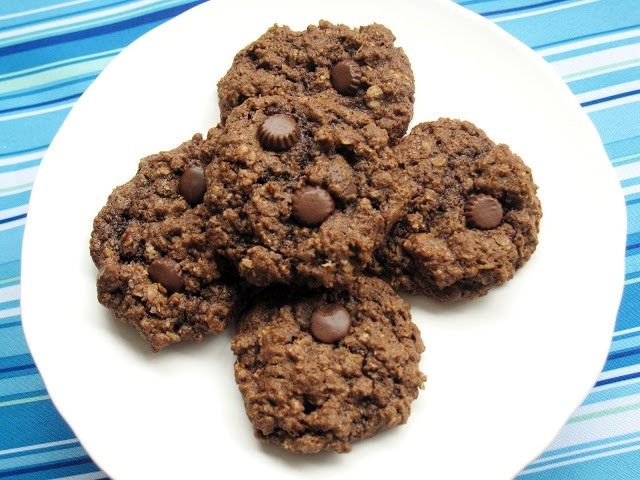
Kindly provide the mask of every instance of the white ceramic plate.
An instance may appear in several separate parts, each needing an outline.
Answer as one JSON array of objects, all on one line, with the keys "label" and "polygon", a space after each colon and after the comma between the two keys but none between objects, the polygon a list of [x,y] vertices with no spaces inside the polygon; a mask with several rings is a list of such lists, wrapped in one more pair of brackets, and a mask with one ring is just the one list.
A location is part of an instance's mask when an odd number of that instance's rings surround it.
[{"label": "white ceramic plate", "polygon": [[[152,31],[121,52],[77,103],[43,160],[33,191],[24,240],[22,272],[22,314],[27,340],[53,401],[95,461],[114,479],[243,478],[394,478],[407,471],[429,479],[509,479],[542,451],[589,391],[605,360],[622,290],[626,216],[620,190],[596,132],[566,86],[538,56],[487,21],[445,1],[413,2],[363,1],[349,2],[330,0],[315,3],[246,1],[206,3]],[[177,345],[158,355],[150,354],[133,329],[117,322],[95,299],[95,271],[87,248],[93,219],[113,188],[134,176],[139,157],[175,146],[218,122],[215,82],[225,73],[235,53],[276,22],[300,29],[323,18],[355,27],[379,21],[393,30],[412,62],[416,79],[415,123],[447,116],[472,120],[498,142],[506,142],[532,167],[544,210],[539,249],[512,281],[477,301],[444,306],[419,298],[408,298],[427,347],[421,366],[430,379],[414,405],[408,424],[355,445],[350,455],[293,456],[255,441],[233,378],[230,332],[195,345]]]}]

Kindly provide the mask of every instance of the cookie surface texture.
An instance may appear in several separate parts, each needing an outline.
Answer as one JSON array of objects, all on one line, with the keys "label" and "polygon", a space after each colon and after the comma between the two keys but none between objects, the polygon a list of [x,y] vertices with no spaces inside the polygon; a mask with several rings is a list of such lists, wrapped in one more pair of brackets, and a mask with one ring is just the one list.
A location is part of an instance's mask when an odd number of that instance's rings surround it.
[{"label": "cookie surface texture", "polygon": [[270,95],[317,95],[372,116],[379,126],[386,130],[392,143],[404,135],[412,118],[415,87],[414,78],[409,60],[402,49],[394,46],[395,37],[390,30],[378,23],[353,29],[343,25],[335,25],[321,20],[318,25],[312,25],[303,31],[293,31],[287,26],[273,26],[257,40],[246,47],[236,55],[230,69],[218,84],[219,103],[223,122],[232,110],[248,98]]},{"label": "cookie surface texture", "polygon": [[306,285],[310,287],[344,285],[356,278],[372,260],[375,248],[380,245],[388,228],[403,214],[408,196],[403,178],[387,142],[387,134],[366,115],[337,104],[312,97],[273,96],[248,99],[229,116],[217,144],[215,159],[206,169],[207,189],[205,200],[211,211],[208,233],[212,248],[222,253],[236,265],[241,275],[253,285],[265,286],[275,283]]},{"label": "cookie surface texture", "polygon": [[445,118],[416,125],[394,150],[398,160],[421,191],[410,202],[409,213],[393,227],[384,245],[376,254],[378,273],[389,275],[392,286],[414,293],[422,293],[446,302],[465,298],[470,299],[486,294],[491,288],[505,283],[522,267],[536,249],[542,210],[530,168],[504,144],[497,145],[481,130],[469,122]]},{"label": "cookie surface texture", "polygon": [[156,352],[171,344],[182,340],[199,341],[206,335],[219,333],[235,320],[236,309],[242,302],[235,276],[221,268],[218,257],[208,248],[205,231],[208,215],[203,201],[204,191],[204,168],[211,160],[212,146],[219,134],[219,128],[213,128],[205,140],[199,134],[172,151],[157,153],[141,160],[137,174],[127,183],[114,189],[106,204],[95,218],[90,243],[90,254],[99,271],[97,286],[99,302],[113,311],[115,317],[134,326],[148,343],[151,349]]},{"label": "cookie surface texture", "polygon": [[[412,322],[408,305],[381,279],[361,277],[344,290],[322,289],[301,291],[293,294],[289,291],[269,292],[269,297],[258,301],[239,321],[231,346],[236,356],[235,374],[255,436],[266,443],[273,443],[296,453],[315,453],[323,450],[346,452],[351,450],[353,442],[406,422],[410,413],[410,404],[416,398],[426,378],[419,368],[419,360],[424,348],[418,327]],[[328,305],[333,316],[351,315],[351,322],[347,333],[341,332],[337,339],[317,340],[312,331],[313,318]]]}]

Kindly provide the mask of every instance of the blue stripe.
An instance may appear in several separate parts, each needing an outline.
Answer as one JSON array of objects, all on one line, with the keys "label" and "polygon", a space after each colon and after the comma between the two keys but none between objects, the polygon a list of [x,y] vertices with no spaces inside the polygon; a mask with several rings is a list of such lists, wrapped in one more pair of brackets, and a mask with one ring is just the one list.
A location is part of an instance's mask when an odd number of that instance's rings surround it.
[{"label": "blue stripe", "polygon": [[[62,14],[50,16],[51,15],[46,15],[46,20],[47,22],[65,19],[66,18],[70,18],[81,15],[85,15],[93,12],[104,11],[115,6],[132,3],[129,0],[122,1],[113,3],[109,2],[102,6],[74,11],[68,11]],[[42,19],[38,19],[27,22],[15,24],[2,28],[0,28],[0,32],[10,30],[23,28],[43,23]],[[88,4],[79,4],[85,6]]]},{"label": "blue stripe", "polygon": [[572,43],[615,34],[633,30],[634,29],[640,27],[640,24],[634,24],[623,27],[599,31],[578,36],[567,38],[560,41],[552,42],[544,44],[540,44],[532,47],[535,50],[540,50]]},{"label": "blue stripe", "polygon": [[72,100],[77,100],[82,94],[76,94],[61,98],[58,98],[51,100],[34,104],[27,105],[22,107],[18,107],[5,110],[0,110],[0,114],[2,114],[27,110],[31,110],[40,108],[56,104],[68,102]]},{"label": "blue stripe", "polygon": [[206,0],[200,0],[158,11],[111,24],[74,32],[39,39],[0,48],[0,57],[11,54],[32,50],[46,46],[48,47],[60,44],[120,31],[122,30],[171,18],[191,8],[204,2]]}]

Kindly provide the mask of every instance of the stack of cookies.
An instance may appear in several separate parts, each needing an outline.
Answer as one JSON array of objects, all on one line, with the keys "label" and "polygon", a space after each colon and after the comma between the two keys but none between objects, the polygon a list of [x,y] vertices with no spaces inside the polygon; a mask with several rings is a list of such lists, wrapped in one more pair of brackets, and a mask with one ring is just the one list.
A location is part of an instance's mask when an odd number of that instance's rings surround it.
[{"label": "stack of cookies", "polygon": [[419,124],[406,134],[413,115],[414,79],[409,60],[388,29],[378,24],[353,29],[323,21],[300,32],[276,25],[236,55],[229,72],[217,83],[222,121],[204,137],[199,133],[176,149],[142,158],[135,178],[114,190],[95,221],[89,250],[98,269],[98,299],[120,319],[136,327],[154,352],[181,340],[197,341],[235,325],[232,349],[236,355],[235,376],[257,438],[295,452],[350,451],[352,442],[408,421],[410,405],[427,379],[418,366],[424,346],[407,304],[393,291],[398,289],[448,302],[475,298],[510,279],[534,252],[542,213],[530,169],[505,145],[497,145],[470,122],[445,118]]}]

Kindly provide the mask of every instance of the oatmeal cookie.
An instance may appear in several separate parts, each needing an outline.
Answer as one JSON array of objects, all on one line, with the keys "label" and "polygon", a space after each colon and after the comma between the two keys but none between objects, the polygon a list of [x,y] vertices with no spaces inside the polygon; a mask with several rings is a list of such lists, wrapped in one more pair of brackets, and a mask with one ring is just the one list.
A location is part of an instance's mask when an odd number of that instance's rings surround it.
[{"label": "oatmeal cookie", "polygon": [[370,115],[387,132],[392,143],[404,135],[412,118],[415,87],[410,62],[402,49],[394,46],[395,38],[391,31],[382,25],[375,24],[352,29],[344,25],[334,25],[326,21],[320,21],[318,26],[311,25],[304,31],[293,31],[287,26],[274,25],[258,39],[239,52],[235,57],[231,67],[218,84],[219,103],[223,122],[234,108],[243,103],[244,99],[261,96],[285,94],[292,95],[315,95]]},{"label": "oatmeal cookie", "polygon": [[419,329],[411,320],[409,305],[396,295],[390,286],[380,279],[361,277],[344,289],[322,289],[297,291],[268,289],[262,298],[239,320],[231,348],[236,355],[235,374],[256,437],[265,442],[276,444],[296,453],[314,453],[324,450],[349,452],[354,441],[372,436],[378,432],[406,423],[410,413],[410,404],[417,396],[427,377],[419,369],[420,356],[424,349]]},{"label": "oatmeal cookie", "polygon": [[137,174],[127,183],[114,189],[94,221],[90,244],[90,254],[99,271],[97,282],[98,300],[112,311],[117,318],[135,327],[155,352],[180,340],[200,341],[205,334],[217,334],[233,322],[242,297],[236,275],[228,268],[224,269],[221,261],[207,245],[205,230],[208,215],[203,200],[205,190],[204,168],[212,158],[212,146],[219,135],[221,128],[213,128],[205,141],[200,134],[173,150],[152,155],[141,160]]},{"label": "oatmeal cookie", "polygon": [[270,96],[248,99],[228,117],[224,132],[217,142],[215,159],[206,170],[208,188],[205,200],[211,211],[208,233],[212,247],[230,259],[249,283],[262,286],[278,283],[328,287],[351,282],[371,262],[375,248],[384,240],[385,232],[403,214],[408,196],[402,175],[387,143],[387,134],[366,115],[331,102],[311,97]]},{"label": "oatmeal cookie", "polygon": [[422,293],[442,301],[450,301],[466,298],[470,299],[486,294],[490,288],[503,284],[529,259],[536,248],[542,211],[530,168],[504,144],[497,145],[481,130],[469,122],[442,118],[437,121],[418,124],[394,150],[399,162],[421,190],[411,201],[408,214],[393,227],[382,248],[377,251],[374,271],[388,275],[393,286],[414,293]]}]

